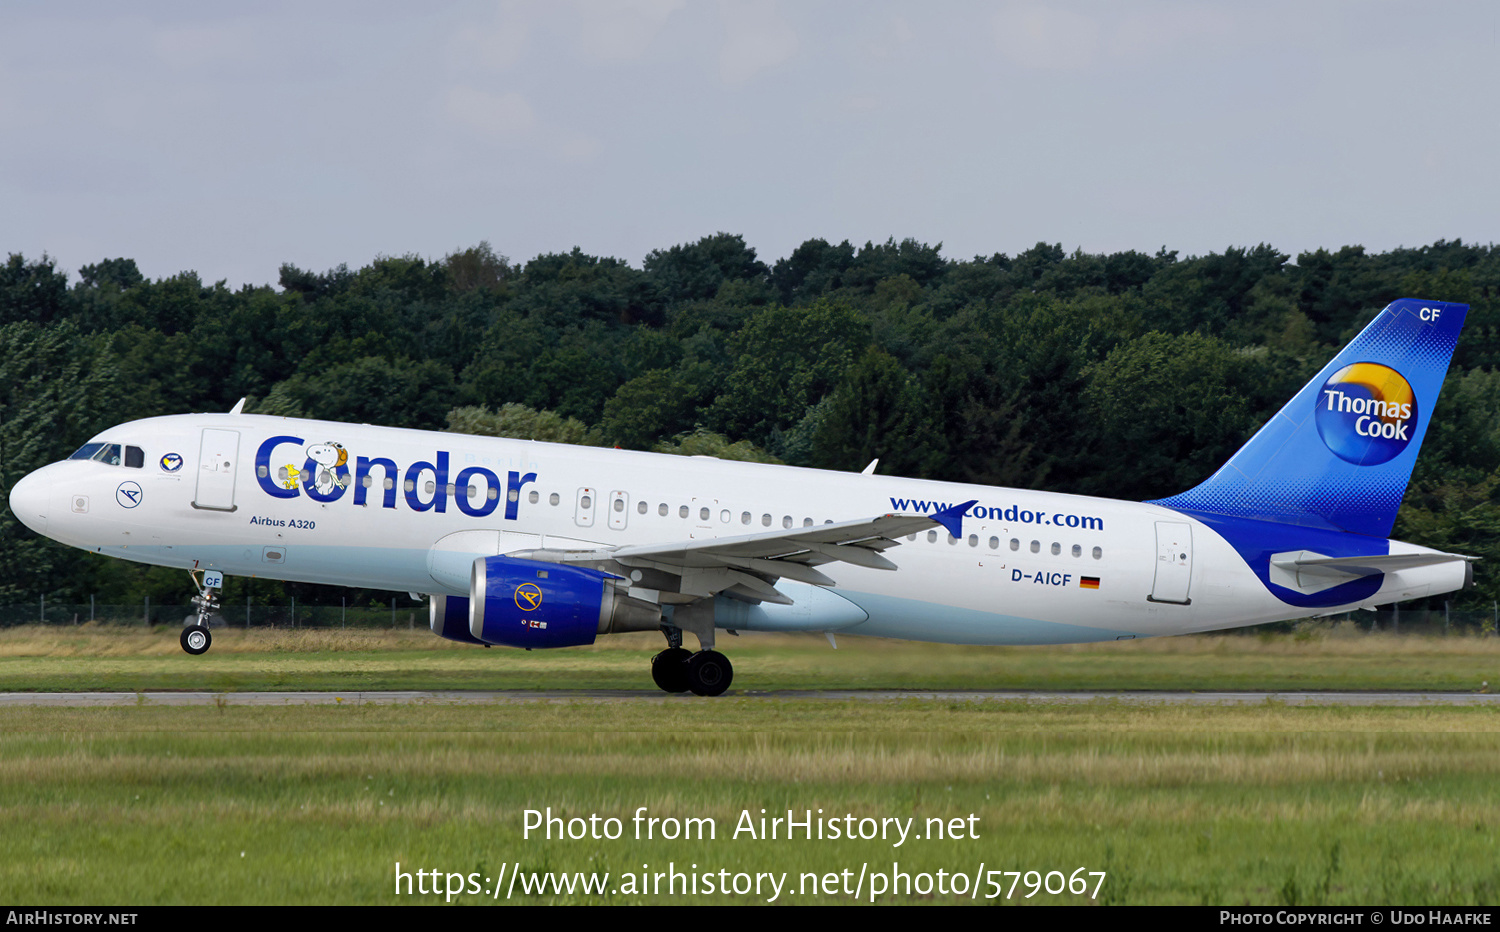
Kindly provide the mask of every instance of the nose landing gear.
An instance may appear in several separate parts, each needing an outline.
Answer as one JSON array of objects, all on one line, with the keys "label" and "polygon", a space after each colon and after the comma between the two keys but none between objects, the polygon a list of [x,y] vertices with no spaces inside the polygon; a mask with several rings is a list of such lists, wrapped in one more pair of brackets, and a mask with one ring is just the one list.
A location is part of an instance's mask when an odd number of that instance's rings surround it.
[{"label": "nose landing gear", "polygon": [[183,628],[180,638],[180,643],[184,651],[192,655],[200,655],[206,652],[211,645],[211,635],[209,629],[206,625],[195,625]]},{"label": "nose landing gear", "polygon": [[180,643],[183,650],[191,655],[200,655],[208,651],[212,642],[209,624],[212,614],[221,605],[217,593],[223,586],[223,573],[215,570],[204,571],[192,570],[190,575],[199,594],[190,601],[199,608],[193,623],[185,627],[180,636]]}]

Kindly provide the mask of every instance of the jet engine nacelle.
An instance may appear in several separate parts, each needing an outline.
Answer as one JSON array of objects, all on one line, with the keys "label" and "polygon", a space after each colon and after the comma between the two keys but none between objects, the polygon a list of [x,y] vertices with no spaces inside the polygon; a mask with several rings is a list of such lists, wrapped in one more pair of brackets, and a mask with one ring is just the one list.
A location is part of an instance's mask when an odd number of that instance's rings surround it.
[{"label": "jet engine nacelle", "polygon": [[470,600],[466,597],[454,597],[442,595],[433,595],[429,597],[430,616],[430,626],[433,633],[447,639],[481,646],[484,642],[474,638],[470,632]]},{"label": "jet engine nacelle", "polygon": [[612,582],[616,577],[596,570],[501,556],[476,558],[471,570],[469,634],[480,642],[530,648],[568,647],[593,643],[598,634],[657,629],[662,620],[659,606],[622,595]]}]

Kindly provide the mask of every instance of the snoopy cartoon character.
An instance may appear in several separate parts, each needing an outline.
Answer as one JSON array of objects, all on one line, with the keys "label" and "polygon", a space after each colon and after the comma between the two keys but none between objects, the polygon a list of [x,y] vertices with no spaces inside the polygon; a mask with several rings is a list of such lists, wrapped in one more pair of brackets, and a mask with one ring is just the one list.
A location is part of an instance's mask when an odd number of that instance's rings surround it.
[{"label": "snoopy cartoon character", "polygon": [[315,485],[318,491],[323,494],[331,494],[335,486],[341,489],[348,487],[348,477],[337,474],[337,469],[348,462],[347,450],[340,444],[333,442],[309,445],[305,451],[309,461],[318,464]]}]

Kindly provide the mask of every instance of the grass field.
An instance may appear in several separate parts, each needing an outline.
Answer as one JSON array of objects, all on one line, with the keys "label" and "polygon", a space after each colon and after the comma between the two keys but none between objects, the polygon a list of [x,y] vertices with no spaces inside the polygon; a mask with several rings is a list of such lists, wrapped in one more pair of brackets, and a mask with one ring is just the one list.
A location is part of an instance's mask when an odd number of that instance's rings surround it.
[{"label": "grass field", "polygon": [[[0,716],[0,900],[38,904],[443,903],[444,894],[397,894],[397,872],[437,871],[411,887],[458,884],[456,903],[491,903],[495,878],[527,878],[498,894],[501,902],[763,903],[774,895],[768,881],[759,893],[705,893],[702,880],[785,876],[776,903],[868,903],[876,878],[905,873],[909,887],[876,895],[875,902],[969,902],[974,878],[993,903],[1494,904],[1500,897],[1500,710],[1481,708],[1146,707],[1109,701],[1067,707],[1015,702],[836,702],[744,695],[709,700],[572,700],[393,706],[167,707],[64,709],[9,707]],[[1297,635],[1190,638],[1070,648],[972,650],[841,638],[838,652],[813,638],[727,638],[740,689],[794,687],[1475,689],[1499,668],[1496,639],[1357,636],[1325,628]],[[84,628],[0,631],[0,689],[640,687],[656,639],[619,639],[601,647],[548,653],[454,648],[421,632],[227,631],[204,658],[180,654],[175,632]],[[733,837],[744,812],[757,819],[779,815],[906,821],[913,836],[929,832],[931,818],[965,838],[792,840]],[[619,839],[523,838],[524,811],[550,807],[559,818],[619,818]],[[636,838],[633,816],[643,806],[646,818],[714,820],[714,839]],[[523,891],[535,874],[610,873],[598,894]],[[696,896],[665,893],[669,868],[701,882]],[[1044,892],[1079,871],[1098,895]]]},{"label": "grass field", "polygon": [[[432,903],[444,896],[395,895],[395,867],[493,878],[504,864],[530,871],[610,871],[609,890],[619,890],[622,871],[666,871],[788,872],[790,886],[779,902],[848,903],[854,895],[797,889],[800,876],[866,870],[939,871],[1104,871],[1100,903],[1310,903],[1493,904],[1500,893],[1500,713],[1487,709],[1140,708],[1105,702],[1085,707],[923,702],[849,703],[734,698],[661,705],[631,700],[503,703],[489,706],[152,707],[7,710],[0,740],[0,900],[33,903]],[[731,837],[743,810],[874,817],[957,820],[979,837],[942,840],[773,841]],[[617,816],[625,830],[620,840],[523,839],[523,811],[550,807],[559,817]],[[715,819],[714,840],[635,840],[630,820],[641,805],[653,816]],[[519,895],[510,902],[763,902],[765,895]],[[1023,879],[1010,902],[1079,903],[1089,896],[1026,894]],[[876,901],[966,901],[964,896],[914,893]],[[456,901],[491,903],[489,888]]]},{"label": "grass field", "polygon": [[[1294,634],[1198,636],[1048,647],[985,648],[841,637],[836,651],[819,635],[721,637],[719,646],[734,662],[736,691],[798,688],[1226,690],[1256,689],[1405,690],[1475,691],[1486,682],[1500,684],[1500,638],[1371,635],[1328,624]],[[301,689],[652,689],[648,659],[664,645],[658,634],[616,636],[587,647],[548,651],[490,650],[447,642],[423,630],[231,629],[216,632],[212,651],[196,658],[181,652],[177,628],[73,627],[0,628],[0,690]]]}]

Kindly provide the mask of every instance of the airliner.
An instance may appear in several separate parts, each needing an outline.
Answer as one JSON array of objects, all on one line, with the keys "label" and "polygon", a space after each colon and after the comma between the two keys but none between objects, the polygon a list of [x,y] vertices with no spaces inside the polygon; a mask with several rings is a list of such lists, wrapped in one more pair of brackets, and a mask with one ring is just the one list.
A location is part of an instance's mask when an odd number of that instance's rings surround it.
[{"label": "airliner", "polygon": [[[875,475],[850,473],[242,413],[243,401],[230,412],[148,418],[105,429],[68,458],[26,475],[9,493],[10,508],[31,530],[66,544],[123,559],[189,570],[198,594],[180,643],[190,655],[206,652],[225,574],[408,592],[428,597],[432,632],[466,644],[548,649],[590,644],[601,634],[659,630],[667,646],[651,660],[652,680],[665,692],[719,695],[732,683],[732,665],[715,647],[719,631],[820,632],[975,645],[1076,643],[1200,632],[1336,613],[1447,592],[1472,584],[1472,558],[1388,539],[1468,308],[1459,304],[1403,299],[1389,305],[1208,480],[1168,499],[1137,502]],[[697,638],[699,651],[683,648],[684,632]]]}]

